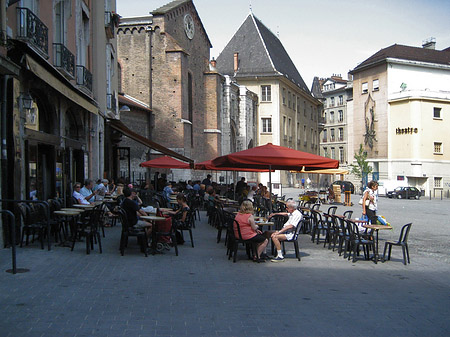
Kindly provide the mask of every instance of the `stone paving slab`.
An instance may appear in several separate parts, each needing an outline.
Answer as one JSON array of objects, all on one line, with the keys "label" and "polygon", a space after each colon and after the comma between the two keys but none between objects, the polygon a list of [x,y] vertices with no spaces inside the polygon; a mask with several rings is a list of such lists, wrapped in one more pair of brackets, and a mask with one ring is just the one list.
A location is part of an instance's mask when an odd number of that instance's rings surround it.
[{"label": "stone paving slab", "polygon": [[31,269],[28,273],[12,275],[3,271],[10,268],[10,250],[0,249],[0,302],[2,309],[0,320],[0,336],[225,336],[377,336],[384,335],[407,336],[447,336],[450,326],[448,319],[450,312],[450,267],[445,261],[412,247],[411,264],[405,267],[401,261],[401,250],[393,251],[393,261],[378,264],[360,259],[354,263],[339,257],[337,253],[312,243],[307,235],[301,235],[300,246],[302,261],[298,262],[289,244],[286,262],[257,264],[246,259],[245,251],[240,248],[237,262],[228,261],[224,244],[215,242],[216,230],[207,225],[204,212],[194,231],[195,249],[187,241],[176,258],[173,249],[161,255],[144,257],[132,238],[123,258],[118,251],[120,227],[107,228],[101,255],[97,250],[86,256],[84,243],[78,243],[72,253],[69,248],[56,247],[51,251],[41,250],[38,243],[18,250],[18,267]]}]

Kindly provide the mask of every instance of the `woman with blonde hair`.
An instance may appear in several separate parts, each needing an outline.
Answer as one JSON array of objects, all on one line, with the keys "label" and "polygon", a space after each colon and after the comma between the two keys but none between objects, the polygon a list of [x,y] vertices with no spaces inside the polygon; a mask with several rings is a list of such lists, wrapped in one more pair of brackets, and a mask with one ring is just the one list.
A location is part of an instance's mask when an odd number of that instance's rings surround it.
[{"label": "woman with blonde hair", "polygon": [[[254,259],[254,262],[266,262],[261,257],[262,252],[264,252],[267,245],[268,241],[262,234],[255,222],[253,215],[254,211],[252,201],[246,200],[242,202],[239,211],[235,218],[235,219],[239,224],[240,231],[242,239],[252,242],[257,243],[257,255]],[[237,228],[236,223],[233,224],[235,236],[238,237],[238,232]]]}]

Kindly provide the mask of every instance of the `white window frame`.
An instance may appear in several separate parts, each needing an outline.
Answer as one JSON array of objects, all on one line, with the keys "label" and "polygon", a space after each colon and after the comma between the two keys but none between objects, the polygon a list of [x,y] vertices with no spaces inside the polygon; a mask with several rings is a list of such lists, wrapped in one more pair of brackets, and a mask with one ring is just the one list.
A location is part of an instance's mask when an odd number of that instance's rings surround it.
[{"label": "white window frame", "polygon": [[271,102],[271,85],[261,85],[261,101],[264,102]]},{"label": "white window frame", "polygon": [[[441,142],[434,142],[433,145],[433,153],[437,155],[442,155],[443,153],[443,143]],[[440,151],[437,151],[438,150]]]},{"label": "white window frame", "polygon": [[261,127],[262,133],[268,134],[272,133],[272,118],[270,117],[262,117],[261,120]]},{"label": "white window frame", "polygon": [[379,89],[379,81],[380,80],[376,79],[372,81],[374,82],[373,83],[372,90],[374,91],[378,91]]},{"label": "white window frame", "polygon": [[361,91],[362,89],[362,94],[367,94],[368,92],[368,82],[363,82],[362,84]]},{"label": "white window frame", "polygon": [[442,188],[442,177],[434,177],[434,179],[433,184],[434,188]]},{"label": "white window frame", "polygon": [[[440,120],[442,119],[441,114],[442,108],[438,107],[433,107],[433,119],[436,119]],[[436,116],[436,113],[435,113],[438,109],[439,115],[440,116]]]}]

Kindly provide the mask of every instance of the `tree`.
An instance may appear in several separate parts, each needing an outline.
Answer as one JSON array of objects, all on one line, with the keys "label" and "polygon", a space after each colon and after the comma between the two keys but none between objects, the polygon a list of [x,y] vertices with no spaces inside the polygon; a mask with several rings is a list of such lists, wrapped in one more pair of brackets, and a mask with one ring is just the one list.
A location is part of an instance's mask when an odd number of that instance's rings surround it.
[{"label": "tree", "polygon": [[363,189],[364,183],[364,178],[368,179],[367,178],[368,174],[372,173],[372,168],[366,160],[367,158],[367,153],[364,149],[362,144],[360,144],[359,152],[355,152],[354,159],[355,159],[357,163],[356,165],[350,164],[351,169],[351,173],[355,175],[361,179],[362,187]]}]

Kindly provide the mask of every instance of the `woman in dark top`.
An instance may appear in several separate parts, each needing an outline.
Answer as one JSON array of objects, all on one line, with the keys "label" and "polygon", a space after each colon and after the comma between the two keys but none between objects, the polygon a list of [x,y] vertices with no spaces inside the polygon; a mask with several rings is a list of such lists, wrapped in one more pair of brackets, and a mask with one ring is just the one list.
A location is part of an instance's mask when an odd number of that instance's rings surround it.
[{"label": "woman in dark top", "polygon": [[178,203],[179,207],[177,211],[169,211],[168,214],[174,215],[174,219],[179,220],[177,221],[183,222],[186,220],[188,211],[189,211],[189,207],[187,203],[186,197],[181,193],[179,193],[176,199]]}]

